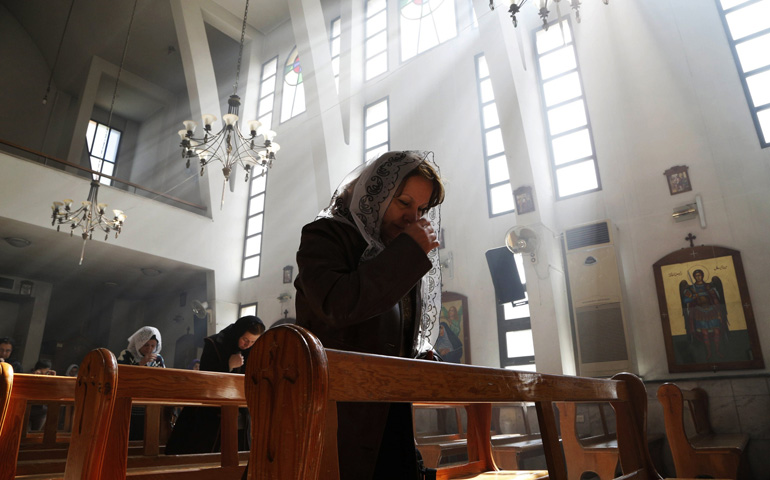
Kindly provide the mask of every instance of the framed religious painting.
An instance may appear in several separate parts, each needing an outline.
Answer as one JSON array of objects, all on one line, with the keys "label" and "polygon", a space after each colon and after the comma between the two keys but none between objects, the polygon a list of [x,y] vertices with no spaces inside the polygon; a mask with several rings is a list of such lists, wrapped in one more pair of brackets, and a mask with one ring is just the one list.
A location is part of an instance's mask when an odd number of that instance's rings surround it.
[{"label": "framed religious painting", "polygon": [[737,250],[714,246],[701,246],[685,248],[669,254],[657,261],[653,266],[669,370],[670,373],[748,369],[760,369],[764,367],[751,301],[740,254]]},{"label": "framed religious painting", "polygon": [[664,172],[665,177],[666,176],[670,192],[670,195],[673,195],[693,190],[692,189],[691,183],[689,178],[688,167],[684,165],[680,166],[674,166]]},{"label": "framed religious painting", "polygon": [[532,187],[528,186],[523,186],[514,190],[514,198],[516,206],[516,210],[518,214],[522,214],[532,212],[536,209],[535,208],[534,201],[532,191]]},{"label": "framed religious painting", "polygon": [[445,362],[470,364],[470,339],[468,323],[468,312],[467,297],[458,293],[450,292],[442,292],[442,305],[439,320],[439,334],[434,347]]}]

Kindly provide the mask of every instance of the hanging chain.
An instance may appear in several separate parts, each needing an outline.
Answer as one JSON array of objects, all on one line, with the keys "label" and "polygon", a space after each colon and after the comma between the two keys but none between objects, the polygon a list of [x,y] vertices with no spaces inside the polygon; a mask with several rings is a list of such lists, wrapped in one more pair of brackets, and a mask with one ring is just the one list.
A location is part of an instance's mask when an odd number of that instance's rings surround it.
[{"label": "hanging chain", "polygon": [[61,50],[66,33],[74,6],[75,0],[72,0],[65,24],[61,39],[58,48],[53,67],[52,67],[45,95],[42,103],[46,104],[48,99],[48,95],[50,92],[52,82],[54,73],[56,69],[60,55]]},{"label": "hanging chain", "polygon": [[233,95],[237,94],[237,90],[238,84],[241,65],[242,55],[244,45],[245,35],[247,20],[249,0],[246,0],[245,9],[242,27],[238,59],[236,73],[235,81],[233,91]]},{"label": "hanging chain", "polygon": [[111,122],[114,106],[115,100],[117,93],[118,86],[124,63],[126,57],[127,49],[129,43],[130,35],[131,28],[135,17],[136,7],[139,0],[135,0],[135,1],[130,20],[127,33],[122,56],[116,80],[111,103],[107,125],[108,129],[112,128],[111,127]]}]

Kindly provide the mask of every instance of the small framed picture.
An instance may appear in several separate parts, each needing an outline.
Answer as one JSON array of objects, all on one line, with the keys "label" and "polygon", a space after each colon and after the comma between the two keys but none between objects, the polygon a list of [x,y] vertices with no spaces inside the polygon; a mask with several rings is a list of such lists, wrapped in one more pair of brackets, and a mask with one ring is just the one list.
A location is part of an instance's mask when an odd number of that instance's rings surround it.
[{"label": "small framed picture", "polygon": [[670,192],[670,195],[691,191],[692,189],[691,183],[689,177],[688,168],[685,164],[681,166],[675,166],[663,172],[667,179]]},{"label": "small framed picture", "polygon": [[283,282],[284,284],[289,283],[291,283],[293,279],[293,266],[289,265],[288,265],[283,268]]},{"label": "small framed picture", "polygon": [[522,214],[532,212],[536,209],[535,208],[532,192],[532,187],[528,186],[523,186],[514,190],[514,197],[516,206],[516,210],[518,214]]}]

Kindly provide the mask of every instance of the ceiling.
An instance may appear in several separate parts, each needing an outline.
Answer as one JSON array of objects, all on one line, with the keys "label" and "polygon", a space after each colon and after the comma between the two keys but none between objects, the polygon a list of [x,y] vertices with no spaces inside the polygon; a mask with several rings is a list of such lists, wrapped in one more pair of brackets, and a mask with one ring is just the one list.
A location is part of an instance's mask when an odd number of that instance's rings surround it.
[{"label": "ceiling", "polygon": [[[87,242],[83,264],[78,265],[83,244],[82,238],[76,235],[71,237],[66,226],[59,233],[54,227],[45,228],[0,217],[0,263],[3,275],[14,276],[57,284],[69,283],[77,286],[82,291],[102,291],[106,288],[115,289],[116,297],[138,300],[177,294],[182,291],[206,285],[206,269],[129,249],[119,246],[120,241],[112,236],[105,242],[103,236],[94,235],[94,239]],[[32,244],[23,248],[14,247],[4,240],[9,237],[29,240]],[[141,269],[152,269],[161,272],[155,276],[147,276]]]},{"label": "ceiling", "polygon": [[[12,14],[37,46],[49,68],[53,70],[53,81],[55,86],[74,97],[79,96],[88,73],[91,60],[95,55],[115,65],[120,65],[134,1],[128,0],[0,0],[0,4]],[[174,94],[186,92],[186,84],[170,2],[157,0],[137,0],[135,17],[131,29],[125,56],[124,70]],[[288,0],[250,0],[248,24],[266,35],[289,18]],[[156,111],[158,106],[139,98],[123,84],[118,90],[115,112],[135,121],[141,121]],[[218,42],[209,40],[214,56],[237,57],[238,42]],[[245,0],[211,0],[241,20],[244,12]],[[114,87],[114,82],[102,82],[96,104],[108,111]],[[235,53],[218,50],[223,48],[235,49]]]}]

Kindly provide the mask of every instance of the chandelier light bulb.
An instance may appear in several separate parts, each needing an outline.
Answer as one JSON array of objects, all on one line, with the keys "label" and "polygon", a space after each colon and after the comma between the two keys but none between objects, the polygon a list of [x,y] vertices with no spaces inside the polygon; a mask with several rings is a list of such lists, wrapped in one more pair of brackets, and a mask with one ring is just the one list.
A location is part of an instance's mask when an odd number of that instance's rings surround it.
[{"label": "chandelier light bulb", "polygon": [[210,130],[211,124],[216,121],[217,121],[217,117],[215,115],[209,114],[205,114],[201,116],[206,130]]},{"label": "chandelier light bulb", "polygon": [[252,120],[247,122],[248,127],[250,132],[251,132],[252,136],[256,136],[261,126],[261,122],[257,120]]},{"label": "chandelier light bulb", "polygon": [[281,147],[280,146],[278,143],[271,143],[267,148],[268,152],[273,153],[275,153],[279,151]]},{"label": "chandelier light bulb", "polygon": [[186,130],[183,129],[178,131],[178,135],[179,135],[181,140],[184,141],[186,138],[187,134],[187,130]]},{"label": "chandelier light bulb", "polygon": [[275,138],[276,134],[277,133],[272,130],[268,130],[263,132],[262,133],[265,139],[266,140],[270,142]]},{"label": "chandelier light bulb", "polygon": [[232,114],[225,114],[224,116],[223,114],[223,119],[225,122],[227,126],[234,126],[238,119],[238,115]]},{"label": "chandelier light bulb", "polygon": [[194,132],[197,127],[197,123],[191,120],[187,120],[183,122],[183,124],[187,132],[191,134]]},{"label": "chandelier light bulb", "polygon": [[91,202],[87,200],[86,201],[82,201],[81,203],[83,207],[89,207],[91,204]]}]

